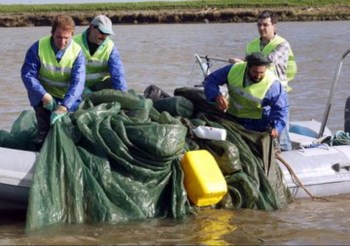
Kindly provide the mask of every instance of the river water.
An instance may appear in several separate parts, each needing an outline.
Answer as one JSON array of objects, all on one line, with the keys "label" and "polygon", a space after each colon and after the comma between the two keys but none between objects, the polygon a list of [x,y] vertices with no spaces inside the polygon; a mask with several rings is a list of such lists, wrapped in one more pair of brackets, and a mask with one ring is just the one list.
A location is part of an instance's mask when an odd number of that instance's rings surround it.
[{"label": "river water", "polygon": [[[70,225],[50,227],[33,234],[25,234],[24,229],[24,214],[13,215],[1,213],[0,236],[0,244],[41,244],[45,245],[78,244],[140,244],[144,245],[165,244],[190,244],[213,245],[252,244],[304,245],[317,244],[348,244],[350,240],[350,196],[330,197],[328,202],[305,199],[297,200],[286,209],[272,212],[249,210],[220,210],[202,209],[198,215],[182,221],[167,219],[156,219],[112,225]],[[176,87],[191,86],[202,82],[199,67],[194,64],[194,53],[226,59],[230,56],[242,57],[244,53],[245,43],[257,36],[257,29],[255,23],[199,24],[125,25],[113,26],[116,33],[112,38],[117,44],[124,62],[129,89],[134,89],[141,94],[148,85],[155,84],[171,94]],[[299,71],[295,80],[290,83],[293,89],[289,97],[291,108],[291,120],[322,120],[331,86],[334,80],[337,64],[345,51],[349,49],[350,26],[348,22],[287,22],[278,24],[278,33],[290,41],[297,61]],[[41,37],[50,33],[50,27],[27,27],[25,28],[0,28],[2,38],[0,54],[2,58],[0,69],[0,110],[1,116],[0,129],[10,130],[12,124],[22,110],[30,108],[25,89],[20,78],[20,70],[26,51],[31,44]],[[345,100],[350,94],[349,84],[350,72],[350,59],[345,58],[331,105],[331,112],[328,119],[328,126],[332,131],[343,130]],[[215,63],[213,69],[225,65],[225,63]],[[78,33],[87,27],[77,27]]]}]

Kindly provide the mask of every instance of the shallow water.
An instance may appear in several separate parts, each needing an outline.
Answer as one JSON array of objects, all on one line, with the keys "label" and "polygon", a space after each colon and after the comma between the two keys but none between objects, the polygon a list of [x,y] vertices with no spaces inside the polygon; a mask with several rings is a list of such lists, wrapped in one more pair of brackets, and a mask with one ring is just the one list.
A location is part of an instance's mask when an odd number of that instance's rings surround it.
[{"label": "shallow water", "polygon": [[0,244],[55,245],[69,244],[92,245],[100,244],[153,245],[231,245],[250,244],[258,245],[348,245],[350,229],[349,206],[347,206],[350,196],[344,196],[330,198],[326,201],[313,201],[309,199],[297,200],[286,209],[270,212],[244,209],[240,210],[216,210],[205,208],[200,210],[197,215],[188,218],[184,220],[162,219],[153,219],[123,223],[115,225],[96,224],[92,225],[62,225],[49,227],[33,233],[24,234],[24,220],[5,220],[0,229]]},{"label": "shallow water", "polygon": [[[167,219],[156,219],[111,225],[67,225],[50,227],[33,234],[24,234],[24,222],[25,214],[1,214],[0,235],[0,245],[15,244],[80,244],[84,245],[103,244],[140,244],[144,245],[165,244],[199,244],[204,245],[260,244],[299,245],[322,244],[348,244],[350,239],[349,196],[332,197],[329,201],[297,200],[286,209],[272,212],[249,210],[218,210],[202,209],[198,215],[182,221]],[[155,84],[171,94],[176,87],[191,86],[201,83],[200,71],[194,64],[194,53],[222,58],[230,56],[243,56],[245,43],[257,35],[255,23],[238,24],[203,24],[131,25],[113,26],[117,35],[112,37],[116,42],[124,61],[129,88],[141,93],[149,84]],[[349,39],[350,35],[349,22],[309,22],[303,23],[290,22],[279,23],[278,33],[290,41],[297,60],[299,71],[295,80],[290,85],[295,89],[290,93],[291,113],[291,120],[307,120],[311,119],[322,120],[330,87],[333,81],[337,64],[343,53],[349,48]],[[50,27],[30,27],[26,28],[0,28],[3,37],[0,52],[3,58],[0,68],[0,110],[1,116],[0,129],[9,130],[13,122],[22,110],[30,109],[25,89],[20,79],[20,70],[26,50],[34,41],[50,32]],[[350,92],[348,81],[350,77],[349,59],[345,59],[333,100],[328,125],[334,131],[343,129],[343,118],[345,101]],[[81,31],[86,27],[78,27],[77,32]],[[214,66],[226,65],[222,63]]]}]

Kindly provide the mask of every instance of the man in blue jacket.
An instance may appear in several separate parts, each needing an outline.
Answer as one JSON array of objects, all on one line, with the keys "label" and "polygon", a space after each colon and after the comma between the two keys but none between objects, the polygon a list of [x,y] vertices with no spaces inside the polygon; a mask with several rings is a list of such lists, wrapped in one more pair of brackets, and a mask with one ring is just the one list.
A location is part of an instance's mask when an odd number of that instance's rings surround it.
[{"label": "man in blue jacket", "polygon": [[85,81],[85,59],[80,46],[72,40],[75,28],[75,24],[72,18],[66,15],[58,15],[53,19],[51,34],[42,38],[33,44],[27,52],[25,58],[21,71],[22,80],[27,90],[30,103],[35,110],[38,130],[35,142],[40,149],[50,129],[50,126],[54,124],[68,112],[75,111],[81,101],[81,97]]},{"label": "man in blue jacket", "polygon": [[[231,115],[236,121],[247,129],[260,132],[268,131],[273,138],[277,138],[286,125],[286,117],[288,113],[288,103],[286,94],[281,83],[274,73],[268,69],[270,62],[264,54],[257,52],[247,56],[244,62],[238,62],[232,65],[226,66],[211,73],[204,81],[204,90],[206,98],[210,102],[215,102],[219,110],[224,111]],[[227,99],[220,91],[220,86],[227,83],[229,98]]]},{"label": "man in blue jacket", "polygon": [[[259,37],[248,43],[246,47],[246,55],[250,54],[253,52],[261,52],[267,56],[274,66],[273,67],[276,74],[280,80],[285,90],[288,92],[292,89],[288,84],[289,81],[293,80],[297,72],[297,65],[294,56],[294,54],[288,41],[277,34],[277,24],[278,18],[276,13],[268,10],[265,10],[258,15],[257,25],[259,33]],[[292,149],[289,134],[289,114],[286,121],[287,125],[279,136],[279,143],[282,151],[287,151]],[[233,63],[239,61],[239,58],[230,58],[229,61]]]},{"label": "man in blue jacket", "polygon": [[74,40],[81,46],[86,59],[86,85],[85,93],[90,93],[91,91],[95,91],[106,88],[110,88],[116,90],[127,91],[127,86],[123,64],[118,50],[113,41],[108,37],[115,34],[112,29],[112,23],[110,19],[104,15],[97,15],[91,22],[89,28],[82,33],[74,37]]}]

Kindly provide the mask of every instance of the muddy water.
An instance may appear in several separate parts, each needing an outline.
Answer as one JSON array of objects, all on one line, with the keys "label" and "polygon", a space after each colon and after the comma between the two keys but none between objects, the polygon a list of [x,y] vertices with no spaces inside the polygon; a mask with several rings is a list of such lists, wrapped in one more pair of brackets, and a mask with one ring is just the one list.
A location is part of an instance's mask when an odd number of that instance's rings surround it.
[{"label": "muddy water", "polygon": [[[349,196],[332,197],[327,201],[297,200],[286,209],[273,212],[246,210],[231,211],[203,209],[198,215],[182,221],[158,219],[114,225],[69,225],[52,227],[30,235],[24,233],[24,214],[17,215],[1,214],[0,233],[0,244],[85,244],[200,244],[210,245],[255,244],[282,244],[286,245],[335,244],[348,244],[350,239]],[[244,44],[256,36],[257,31],[254,23],[239,24],[137,25],[114,26],[116,36],[112,37],[117,44],[124,61],[129,87],[140,93],[150,84],[155,84],[171,94],[176,87],[193,85],[201,83],[200,71],[194,64],[194,53],[222,58],[230,56],[243,56]],[[302,120],[315,119],[321,121],[327,102],[328,94],[335,75],[337,65],[342,55],[349,47],[350,27],[348,22],[320,22],[292,23],[279,23],[278,33],[289,40],[294,50],[299,70],[297,77],[290,85],[295,89],[290,93],[291,113],[291,120]],[[50,32],[50,27],[34,27],[29,28],[1,28],[2,40],[0,53],[3,57],[0,68],[0,129],[9,130],[13,122],[22,110],[30,109],[25,90],[20,79],[20,70],[26,50],[34,41]],[[349,94],[350,58],[344,60],[342,69],[332,103],[328,124],[333,131],[343,129],[344,103]],[[78,27],[77,32],[81,31],[86,27]],[[225,64],[215,63],[214,68]]]}]

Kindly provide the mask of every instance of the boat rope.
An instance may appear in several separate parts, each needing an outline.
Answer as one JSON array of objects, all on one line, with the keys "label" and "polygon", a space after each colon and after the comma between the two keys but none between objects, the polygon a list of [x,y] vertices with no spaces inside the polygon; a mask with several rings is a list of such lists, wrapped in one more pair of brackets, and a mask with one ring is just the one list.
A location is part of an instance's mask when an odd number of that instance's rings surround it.
[{"label": "boat rope", "polygon": [[192,84],[194,73],[195,66],[197,62],[194,62],[192,66],[191,73],[190,71],[190,76],[187,82],[187,84]]},{"label": "boat rope", "polygon": [[322,197],[313,195],[309,190],[305,187],[297,176],[293,169],[291,167],[281,156],[278,152],[275,155],[277,160],[278,160],[286,167],[290,174],[293,180],[298,186],[298,187],[302,188],[305,192],[305,193],[309,195],[313,201],[318,200],[329,201],[331,200]]},{"label": "boat rope", "polygon": [[341,131],[337,131],[334,135],[335,136],[332,136],[328,142],[329,145],[332,146],[346,145],[350,145],[350,136],[348,132]]}]

